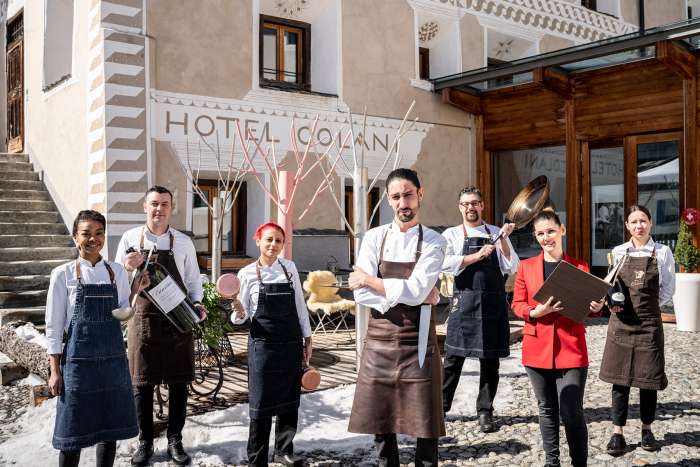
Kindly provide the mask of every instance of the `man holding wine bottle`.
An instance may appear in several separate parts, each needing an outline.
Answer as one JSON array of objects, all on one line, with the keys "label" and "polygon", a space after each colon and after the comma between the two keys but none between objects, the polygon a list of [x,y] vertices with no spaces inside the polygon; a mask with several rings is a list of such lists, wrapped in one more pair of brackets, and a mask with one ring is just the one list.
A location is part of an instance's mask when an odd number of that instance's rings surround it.
[{"label": "man holding wine bottle", "polygon": [[[192,333],[168,319],[151,301],[141,296],[137,300],[135,314],[128,327],[128,352],[130,372],[133,383],[139,430],[139,444],[131,460],[133,466],[146,466],[153,453],[153,393],[155,385],[168,384],[168,456],[178,465],[188,465],[190,460],[182,445],[182,430],[186,419],[187,386],[194,378],[194,349]],[[189,237],[171,227],[169,223],[173,207],[173,195],[167,188],[155,186],[146,191],[144,205],[146,225],[131,229],[123,234],[116,253],[116,261],[122,263],[128,271],[142,271],[148,250],[153,249],[150,260],[163,275],[166,270],[168,276],[189,299],[202,318],[206,318],[206,311],[200,302],[203,292],[194,245]]]}]

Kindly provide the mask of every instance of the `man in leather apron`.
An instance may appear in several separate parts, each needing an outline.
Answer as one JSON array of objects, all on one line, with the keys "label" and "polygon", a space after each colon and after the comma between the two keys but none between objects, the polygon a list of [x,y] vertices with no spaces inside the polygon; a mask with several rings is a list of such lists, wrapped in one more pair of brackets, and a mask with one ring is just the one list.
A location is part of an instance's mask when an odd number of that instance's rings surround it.
[{"label": "man in leather apron", "polygon": [[[168,456],[178,465],[188,465],[190,460],[182,445],[182,431],[185,422],[187,403],[187,386],[194,378],[194,349],[192,333],[181,334],[161,312],[145,298],[141,296],[137,299],[135,315],[128,324],[128,357],[135,398],[139,428],[139,445],[132,457],[132,465],[145,466],[153,454],[153,393],[155,385],[168,384]],[[173,200],[171,192],[163,187],[156,186],[146,191],[144,209],[147,217],[145,226],[136,227],[124,233],[117,251],[116,260],[122,262],[128,271],[134,271],[144,264],[144,251],[155,243],[152,261],[156,261],[168,270],[169,274],[189,296],[202,316],[206,317],[206,312],[200,301],[203,295],[194,245],[187,236],[171,228],[169,224]]]},{"label": "man in leather apron", "polygon": [[508,237],[513,230],[514,224],[506,224],[501,228],[484,223],[482,218],[483,206],[482,194],[477,187],[467,187],[459,193],[459,207],[463,223],[442,232],[448,243],[443,270],[455,274],[454,291],[447,323],[447,335],[445,345],[443,396],[444,412],[449,412],[459,382],[465,358],[478,358],[480,362],[480,378],[476,407],[481,432],[495,432],[496,426],[493,420],[493,404],[499,381],[499,359],[509,356],[509,334],[508,307],[505,288],[505,274],[515,274],[519,261]]},{"label": "man in leather apron", "polygon": [[415,171],[398,168],[387,177],[387,195],[395,216],[393,223],[367,231],[363,241],[354,270],[349,280],[356,302],[371,308],[366,339],[363,347],[357,383],[348,430],[355,433],[374,434],[380,466],[399,466],[399,458],[396,432],[417,437],[415,466],[434,466],[438,464],[437,438],[445,434],[441,395],[441,366],[432,309],[424,303],[436,304],[439,297],[435,286],[444,258],[445,241],[439,234],[419,224],[417,216],[423,193]]}]

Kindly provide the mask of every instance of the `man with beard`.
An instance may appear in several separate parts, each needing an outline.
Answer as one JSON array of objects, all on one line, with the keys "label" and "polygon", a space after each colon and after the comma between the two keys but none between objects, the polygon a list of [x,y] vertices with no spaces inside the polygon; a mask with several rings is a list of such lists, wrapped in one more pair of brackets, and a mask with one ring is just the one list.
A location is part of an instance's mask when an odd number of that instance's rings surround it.
[{"label": "man with beard", "polygon": [[493,403],[499,380],[499,359],[509,356],[509,333],[508,306],[505,289],[505,274],[514,274],[517,270],[519,260],[508,237],[514,229],[514,224],[508,223],[501,228],[484,223],[482,216],[484,206],[481,191],[475,187],[467,187],[459,193],[459,209],[462,216],[462,224],[443,231],[443,237],[448,241],[443,270],[455,274],[454,293],[448,318],[444,365],[443,400],[445,414],[450,410],[465,358],[478,358],[480,362],[480,380],[476,406],[481,432],[491,432],[497,430],[493,418]]},{"label": "man with beard", "polygon": [[[158,309],[145,298],[139,297],[136,304],[136,312],[128,327],[128,356],[131,376],[133,384],[139,430],[139,445],[131,460],[133,466],[146,466],[153,453],[153,393],[155,385],[168,384],[168,422],[167,433],[168,441],[167,454],[177,466],[190,464],[190,458],[183,449],[181,433],[186,419],[187,395],[187,386],[194,378],[194,350],[192,332],[181,334]],[[144,251],[155,246],[152,259],[164,267],[175,281],[189,296],[202,317],[206,317],[206,311],[200,302],[203,292],[194,244],[186,235],[169,226],[173,205],[173,195],[166,187],[154,186],[146,192],[144,206],[146,225],[131,229],[123,234],[116,253],[116,261],[122,263],[128,271],[133,271],[144,263]]]},{"label": "man with beard", "polygon": [[349,432],[374,434],[380,466],[399,466],[399,456],[396,433],[406,434],[417,438],[415,466],[436,466],[438,462],[437,438],[445,434],[441,395],[441,368],[434,321],[430,304],[436,304],[439,298],[435,285],[444,260],[445,240],[438,234],[418,223],[418,213],[423,194],[416,172],[408,169],[397,169],[390,173],[386,182],[387,197],[395,215],[392,223],[369,230],[363,240],[354,270],[349,279],[357,303],[368,306],[371,310],[349,425]]}]

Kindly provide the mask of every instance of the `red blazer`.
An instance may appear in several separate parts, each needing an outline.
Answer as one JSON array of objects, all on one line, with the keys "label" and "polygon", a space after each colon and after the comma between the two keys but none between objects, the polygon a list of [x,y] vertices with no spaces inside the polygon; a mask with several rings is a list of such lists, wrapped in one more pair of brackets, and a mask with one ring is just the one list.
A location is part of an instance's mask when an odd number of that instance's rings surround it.
[{"label": "red blazer", "polygon": [[[521,262],[515,280],[512,304],[513,312],[525,321],[523,332],[522,361],[524,366],[546,369],[560,369],[588,367],[588,357],[585,336],[585,326],[558,313],[554,312],[539,318],[529,318],[529,311],[535,308],[539,303],[532,297],[544,282],[543,251],[538,256],[530,258]],[[588,264],[570,257],[564,253],[565,261],[587,272],[589,268]]]}]

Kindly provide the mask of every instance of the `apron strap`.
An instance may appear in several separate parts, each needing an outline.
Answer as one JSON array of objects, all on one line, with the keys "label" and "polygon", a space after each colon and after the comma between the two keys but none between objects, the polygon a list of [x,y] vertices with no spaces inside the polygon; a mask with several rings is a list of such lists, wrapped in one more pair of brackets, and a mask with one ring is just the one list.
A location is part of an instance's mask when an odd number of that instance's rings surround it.
[{"label": "apron strap", "polygon": [[[482,222],[482,224],[484,227],[488,236],[490,241],[492,236],[491,232],[488,226],[489,225],[484,222]],[[465,239],[469,238],[467,230],[463,222],[462,224],[463,232]]]},{"label": "apron strap", "polygon": [[[78,283],[82,285],[81,274],[80,260],[79,256],[76,260],[75,267],[76,279]],[[106,269],[109,275],[111,284],[114,285],[115,283],[115,277],[114,273],[112,269],[109,265],[105,259],[104,264]],[[100,257],[99,263],[102,258]]]},{"label": "apron strap", "polygon": [[[291,276],[282,262],[278,258],[277,262],[279,263],[289,283],[292,283],[292,278]],[[261,276],[260,270],[261,266],[259,259],[255,262],[256,266],[256,274],[260,285],[264,284],[263,283]]]},{"label": "apron strap", "polygon": [[[423,239],[423,233],[422,224],[418,224],[419,229],[418,240],[415,256],[415,262],[419,262],[418,261],[422,253]],[[386,237],[389,232],[390,228],[385,231],[385,232],[382,238],[380,249],[380,254],[378,264],[383,262],[383,254]]]},{"label": "apron strap", "polygon": [[[144,225],[141,232],[139,243],[139,249],[142,250],[144,249],[144,241],[145,233],[147,226]],[[169,251],[172,253],[174,246],[174,236],[171,229],[168,226],[169,237],[170,243],[170,247]],[[157,244],[156,242],[156,248],[155,248],[157,251]]]}]

